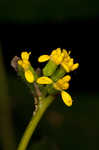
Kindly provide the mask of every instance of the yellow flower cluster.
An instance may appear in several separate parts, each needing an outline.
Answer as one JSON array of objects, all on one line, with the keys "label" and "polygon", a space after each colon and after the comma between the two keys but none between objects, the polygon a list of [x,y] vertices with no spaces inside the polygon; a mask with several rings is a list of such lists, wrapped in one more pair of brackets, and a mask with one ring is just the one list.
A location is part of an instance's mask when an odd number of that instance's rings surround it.
[{"label": "yellow flower cluster", "polygon": [[69,83],[68,82],[70,81],[71,77],[68,75],[66,75],[66,76],[61,79],[60,79],[56,82],[54,82],[51,78],[45,77],[44,76],[39,78],[38,78],[36,82],[39,84],[52,84],[55,89],[61,91],[61,95],[64,103],[68,106],[71,106],[72,104],[72,99],[70,95],[66,92],[63,90],[67,90],[69,87]]},{"label": "yellow flower cluster", "polygon": [[77,63],[74,64],[74,62],[73,58],[70,57],[70,52],[68,53],[64,48],[62,52],[60,48],[56,48],[58,49],[52,51],[51,55],[43,55],[38,58],[39,63],[40,62],[44,62],[50,60],[51,60],[57,65],[59,65],[60,64],[66,71],[67,72],[73,71],[79,67],[79,64]]},{"label": "yellow flower cluster", "polygon": [[21,53],[21,58],[23,59],[18,60],[18,64],[24,69],[25,75],[26,80],[30,83],[33,83],[34,79],[33,73],[31,72],[29,68],[30,66],[29,57],[31,53],[30,51],[30,53],[24,52]]},{"label": "yellow flower cluster", "polygon": [[[74,70],[78,68],[79,66],[79,64],[77,63],[74,64],[74,59],[70,57],[70,52],[68,52],[64,49],[63,48],[62,52],[60,48],[56,48],[58,49],[52,51],[51,55],[43,55],[38,58],[39,63],[40,62],[44,62],[50,60],[56,65],[61,65],[64,69],[65,70],[67,71],[65,72],[69,72]],[[61,96],[63,101],[67,106],[71,106],[72,104],[72,99],[70,95],[64,90],[67,90],[69,87],[69,82],[71,79],[70,75],[66,75],[60,79],[56,80],[58,81],[54,81],[51,79],[52,78],[45,75],[44,76],[37,78],[36,82],[39,84],[43,84],[47,85],[48,84],[50,85],[55,89],[61,92]],[[29,57],[31,53],[23,52],[21,54],[21,58],[22,59],[18,60],[18,64],[24,69],[25,75],[26,80],[30,83],[34,82],[34,76],[30,69],[31,63],[30,65],[29,58]],[[51,69],[50,67],[49,69]]]},{"label": "yellow flower cluster", "polygon": [[[68,52],[64,49],[63,48],[62,52],[60,48],[56,48],[58,49],[52,51],[51,55],[43,55],[38,58],[39,63],[40,62],[44,62],[50,60],[57,65],[61,65],[67,73],[68,72],[73,71],[79,67],[79,64],[77,63],[74,64],[74,59],[70,57],[70,51]],[[69,87],[69,82],[71,79],[72,78],[68,75],[66,75],[66,76],[62,78],[55,82],[54,82],[51,78],[47,77],[44,76],[37,79],[37,83],[40,84],[52,84],[55,89],[61,91],[61,95],[64,103],[68,106],[71,106],[72,104],[72,99],[70,95],[65,91],[63,90],[67,90]]]}]

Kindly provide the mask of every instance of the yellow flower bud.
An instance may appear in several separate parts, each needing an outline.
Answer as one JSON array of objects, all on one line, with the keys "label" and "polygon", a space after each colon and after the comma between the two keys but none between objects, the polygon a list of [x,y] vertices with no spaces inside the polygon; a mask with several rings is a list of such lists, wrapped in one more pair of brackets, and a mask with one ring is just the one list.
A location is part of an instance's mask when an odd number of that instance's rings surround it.
[{"label": "yellow flower bud", "polygon": [[43,76],[43,77],[38,78],[36,82],[39,84],[52,84],[53,82],[50,78],[46,77]]},{"label": "yellow flower bud", "polygon": [[48,55],[42,55],[38,58],[38,62],[44,62],[49,60],[50,56]]},{"label": "yellow flower bud", "polygon": [[63,91],[62,90],[61,94],[63,102],[69,107],[72,105],[72,98],[71,97],[67,92]]},{"label": "yellow flower bud", "polygon": [[30,70],[26,70],[28,71],[25,71],[25,77],[26,79],[29,83],[33,83],[34,81],[34,77],[31,71]]},{"label": "yellow flower bud", "polygon": [[30,57],[31,52],[27,53],[29,52],[22,52],[21,55],[22,60],[24,61],[25,60],[29,60],[29,55]]}]

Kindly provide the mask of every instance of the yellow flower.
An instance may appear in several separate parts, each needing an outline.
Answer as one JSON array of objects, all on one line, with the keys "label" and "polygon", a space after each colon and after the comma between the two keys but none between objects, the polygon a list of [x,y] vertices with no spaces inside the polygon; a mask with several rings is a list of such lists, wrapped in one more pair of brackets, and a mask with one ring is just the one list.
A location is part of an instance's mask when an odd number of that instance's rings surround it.
[{"label": "yellow flower", "polygon": [[61,54],[61,50],[62,49],[58,48],[57,49],[52,51],[51,55],[41,55],[38,59],[39,62],[44,62],[50,60],[51,60],[57,65],[58,65],[62,62],[63,56],[62,52]]},{"label": "yellow flower", "polygon": [[22,52],[21,55],[22,60],[18,60],[18,64],[22,66],[21,67],[25,70],[27,70],[29,67],[30,66],[29,57],[31,53],[32,52],[27,53],[29,52]]},{"label": "yellow flower", "polygon": [[68,83],[71,79],[72,78],[68,75],[66,75],[66,76],[61,79],[60,79],[56,82],[55,83],[52,81],[53,80],[47,77],[41,77],[37,79],[37,83],[40,84],[53,84],[53,87],[57,90],[61,91],[61,94],[63,101],[68,107],[72,105],[72,99],[70,95],[66,92],[63,90],[67,90],[69,87],[69,83]]},{"label": "yellow flower", "polygon": [[29,55],[30,57],[31,52],[27,53],[29,52],[22,52],[21,55],[22,60],[24,61],[28,61],[29,59]]},{"label": "yellow flower", "polygon": [[38,59],[39,62],[44,62],[50,60],[51,60],[57,65],[61,64],[61,65],[66,71],[67,72],[73,71],[79,67],[79,63],[75,63],[74,65],[74,59],[70,57],[70,52],[71,54],[70,50],[68,53],[64,48],[61,53],[61,49],[60,48],[56,48],[58,49],[52,51],[51,55],[41,55]]},{"label": "yellow flower", "polygon": [[18,64],[24,69],[25,75],[26,80],[30,83],[34,82],[34,75],[33,74],[29,69],[30,66],[29,57],[31,53],[32,52],[27,53],[29,52],[22,52],[21,55],[22,61],[21,58],[19,61],[18,59]]},{"label": "yellow flower", "polygon": [[60,79],[55,83],[53,84],[54,88],[61,91],[62,90],[67,90],[69,87],[69,83],[68,82],[70,81],[71,77],[68,75],[66,75],[66,76],[61,79]]},{"label": "yellow flower", "polygon": [[69,107],[72,105],[72,99],[70,95],[66,92],[63,90],[67,90],[69,87],[69,83],[68,83],[71,79],[72,78],[68,75],[67,75],[61,79],[60,78],[57,82],[53,84],[54,88],[61,91],[61,94],[63,102]]},{"label": "yellow flower", "polygon": [[66,71],[67,72],[73,71],[79,67],[79,63],[74,64],[74,59],[70,57],[70,50],[68,54],[67,51],[64,49],[63,48],[63,52],[62,52],[64,56],[63,61],[62,60],[61,65]]},{"label": "yellow flower", "polygon": [[26,80],[30,83],[33,83],[34,79],[34,77],[31,71],[30,70],[26,70],[25,72],[25,76]]},{"label": "yellow flower", "polygon": [[29,67],[30,66],[30,62],[27,60],[18,60],[18,64],[25,70],[27,70]]}]

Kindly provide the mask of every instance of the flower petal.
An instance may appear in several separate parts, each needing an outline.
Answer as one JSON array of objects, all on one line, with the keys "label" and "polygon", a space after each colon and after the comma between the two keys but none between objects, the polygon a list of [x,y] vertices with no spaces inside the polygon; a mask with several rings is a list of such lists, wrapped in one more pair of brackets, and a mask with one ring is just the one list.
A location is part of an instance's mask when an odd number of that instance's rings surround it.
[{"label": "flower petal", "polygon": [[67,92],[63,91],[62,90],[61,94],[63,102],[69,107],[72,105],[72,98],[71,97]]},{"label": "flower petal", "polygon": [[64,76],[62,79],[64,82],[69,82],[71,80],[71,76],[69,75]]},{"label": "flower petal", "polygon": [[33,83],[34,79],[34,77],[31,71],[30,70],[26,70],[28,71],[25,71],[25,77],[26,79],[29,83]]},{"label": "flower petal", "polygon": [[73,62],[74,62],[73,58],[71,58],[68,63],[69,68],[71,68],[73,66]]},{"label": "flower petal", "polygon": [[69,87],[69,83],[63,80],[64,79],[60,79],[55,83],[53,84],[54,88],[61,91],[63,90],[67,90]]},{"label": "flower petal", "polygon": [[67,71],[65,72],[70,72],[69,67],[63,62],[61,63],[62,67]]},{"label": "flower petal", "polygon": [[62,62],[63,58],[63,54],[61,53],[61,49],[59,48],[55,49],[57,50],[53,50],[50,57],[53,62],[57,65],[58,65]]},{"label": "flower petal", "polygon": [[53,82],[50,78],[46,77],[43,76],[43,77],[38,78],[36,82],[39,84],[52,84]]},{"label": "flower petal", "polygon": [[68,82],[64,82],[61,86],[62,91],[63,90],[67,90],[69,87],[69,83]]},{"label": "flower petal", "polygon": [[42,55],[38,58],[38,62],[44,62],[49,60],[50,56],[48,55]]},{"label": "flower petal", "polygon": [[62,54],[66,57],[68,54],[66,49],[63,49]]},{"label": "flower petal", "polygon": [[57,90],[61,91],[61,87],[57,84],[57,82],[53,84],[53,87]]},{"label": "flower petal", "polygon": [[21,55],[22,60],[24,61],[25,60],[29,60],[29,56],[31,53],[32,52],[27,53],[29,52],[22,52]]},{"label": "flower petal", "polygon": [[57,55],[61,55],[61,48],[57,48],[56,51]]},{"label": "flower petal", "polygon": [[57,51],[55,50],[54,49],[51,53],[51,56],[56,55],[57,55]]},{"label": "flower petal", "polygon": [[72,71],[76,70],[79,66],[79,63],[76,63],[75,65],[74,63],[71,69],[71,71]]}]

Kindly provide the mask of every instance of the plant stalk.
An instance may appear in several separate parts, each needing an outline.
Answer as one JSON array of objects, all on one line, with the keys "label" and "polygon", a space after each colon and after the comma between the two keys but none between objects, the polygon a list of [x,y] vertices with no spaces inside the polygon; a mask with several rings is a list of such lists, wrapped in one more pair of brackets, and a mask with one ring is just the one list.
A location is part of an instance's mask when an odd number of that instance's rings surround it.
[{"label": "plant stalk", "polygon": [[34,131],[38,124],[41,118],[48,107],[52,102],[54,99],[54,97],[53,96],[49,96],[47,97],[40,101],[42,101],[42,102],[38,110],[35,115],[34,117],[33,115],[26,129],[22,138],[20,142],[17,150],[26,150],[27,147],[30,139],[32,135],[34,132]]}]

